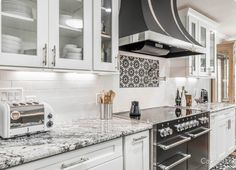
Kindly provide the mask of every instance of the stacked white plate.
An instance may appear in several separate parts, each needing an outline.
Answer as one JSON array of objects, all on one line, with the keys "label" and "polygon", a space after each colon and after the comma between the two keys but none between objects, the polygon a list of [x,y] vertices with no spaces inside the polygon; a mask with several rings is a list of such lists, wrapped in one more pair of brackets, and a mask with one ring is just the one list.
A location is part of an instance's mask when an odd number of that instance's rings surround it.
[{"label": "stacked white plate", "polygon": [[78,48],[77,45],[71,44],[67,44],[63,49],[63,57],[65,58],[72,59],[83,60],[83,50],[82,48]]},{"label": "stacked white plate", "polygon": [[18,37],[13,36],[4,34],[2,36],[2,52],[11,53],[20,53],[21,51],[22,44],[22,40]]},{"label": "stacked white plate", "polygon": [[25,17],[32,18],[33,18],[32,11],[32,7],[28,4],[22,1],[18,0],[3,0],[2,3],[2,11],[8,13],[14,14]]}]

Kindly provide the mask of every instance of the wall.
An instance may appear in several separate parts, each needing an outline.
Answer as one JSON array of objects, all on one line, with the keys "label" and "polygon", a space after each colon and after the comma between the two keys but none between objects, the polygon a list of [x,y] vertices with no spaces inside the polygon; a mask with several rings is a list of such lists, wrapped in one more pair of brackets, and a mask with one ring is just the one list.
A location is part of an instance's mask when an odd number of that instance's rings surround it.
[{"label": "wall", "polygon": [[[160,82],[160,87],[156,88],[139,88],[133,89],[119,88],[119,75],[99,76],[91,74],[62,73],[42,72],[33,72],[11,71],[0,71],[0,88],[19,87],[23,87],[26,96],[36,96],[41,100],[45,101],[52,105],[57,115],[58,119],[68,119],[89,117],[93,117],[97,116],[96,95],[104,89],[113,89],[117,94],[114,104],[114,112],[129,111],[131,101],[138,100],[141,108],[147,108],[168,105],[173,105],[177,87],[186,86],[186,89],[193,93],[197,91],[198,95],[200,94],[199,90],[202,88],[210,89],[210,81],[206,79],[197,79],[175,78],[169,78],[164,82]],[[157,58],[160,63],[160,76],[168,76],[169,72],[169,61],[162,58]],[[136,54],[137,57],[146,57],[148,56],[138,55]]]},{"label": "wall", "polygon": [[[130,109],[130,105],[131,101],[136,100],[140,102],[140,108],[147,108],[160,106],[167,105],[174,105],[175,97],[177,88],[181,88],[182,86],[186,86],[186,90],[187,90],[196,97],[200,97],[200,90],[203,88],[209,91],[210,87],[210,79],[181,78],[167,78],[167,81],[163,82],[163,81],[160,82],[160,86],[157,88],[119,88],[119,75],[115,75],[111,76],[105,76],[101,78],[104,83],[102,84],[104,89],[112,89],[117,92],[117,96],[114,103],[114,112],[126,111]],[[170,74],[169,65],[170,65],[169,60],[162,58],[157,58],[160,63],[160,77],[168,76]],[[122,55],[130,55],[138,57],[144,57],[149,58],[149,56],[142,55],[138,54],[134,54],[126,52],[121,52]]]},{"label": "wall", "polygon": [[92,117],[96,116],[96,107],[95,103],[96,99],[95,94],[100,91],[99,84],[101,77],[90,74],[63,73],[41,72],[30,72],[0,71],[0,88],[4,88],[15,87],[13,88],[24,87],[24,94],[27,96],[37,96],[41,100],[48,102],[54,108],[57,115],[58,119],[81,117]]}]

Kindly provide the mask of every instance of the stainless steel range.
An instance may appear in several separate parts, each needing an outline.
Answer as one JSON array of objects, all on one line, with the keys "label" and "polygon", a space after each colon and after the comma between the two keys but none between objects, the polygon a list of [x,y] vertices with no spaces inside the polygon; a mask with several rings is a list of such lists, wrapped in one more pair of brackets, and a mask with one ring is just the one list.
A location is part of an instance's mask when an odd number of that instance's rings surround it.
[{"label": "stainless steel range", "polygon": [[[152,162],[152,168],[155,170],[171,170],[169,169],[178,170],[208,170],[208,165],[204,164],[209,157],[208,155],[209,147],[208,148],[209,142],[209,113],[191,109],[184,108],[168,107],[158,107],[160,108],[155,108],[143,110],[140,117],[134,117],[142,121],[148,122],[153,124],[153,133],[152,138],[153,143],[151,144],[153,161]],[[125,113],[121,113],[116,116],[120,117],[125,118],[129,117],[129,112]]]}]

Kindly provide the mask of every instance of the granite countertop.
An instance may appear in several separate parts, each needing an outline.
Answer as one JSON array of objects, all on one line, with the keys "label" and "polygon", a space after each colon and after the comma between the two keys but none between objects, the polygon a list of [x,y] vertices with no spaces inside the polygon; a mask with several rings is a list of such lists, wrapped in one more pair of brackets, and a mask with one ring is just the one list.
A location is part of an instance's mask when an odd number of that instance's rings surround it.
[{"label": "granite countertop", "polygon": [[44,133],[33,135],[29,137],[21,137],[14,139],[4,140],[0,140],[0,169],[5,169],[11,167],[16,166],[33,161],[44,158],[71,151],[110,140],[124,136],[147,130],[152,128],[151,124],[142,123],[134,120],[127,120],[116,118],[112,119],[114,120],[104,121],[98,119],[88,120],[79,120],[71,122],[66,122],[58,124],[52,131]]},{"label": "granite countertop", "polygon": [[222,103],[205,103],[201,104],[196,105],[198,106],[193,106],[192,109],[196,109],[206,111],[208,111],[212,113],[223,110],[232,108],[236,108],[236,104]]}]

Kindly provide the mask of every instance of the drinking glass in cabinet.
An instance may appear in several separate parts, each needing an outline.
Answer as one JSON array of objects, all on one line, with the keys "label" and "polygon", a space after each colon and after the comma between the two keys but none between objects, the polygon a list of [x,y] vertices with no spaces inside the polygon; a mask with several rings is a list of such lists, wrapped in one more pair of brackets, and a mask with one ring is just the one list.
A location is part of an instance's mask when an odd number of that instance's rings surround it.
[{"label": "drinking glass in cabinet", "polygon": [[110,0],[101,0],[102,4],[101,11],[101,38],[102,36],[101,43],[101,61],[104,62],[108,63],[112,63],[112,37],[112,1]]},{"label": "drinking glass in cabinet", "polygon": [[59,25],[60,29],[59,36],[60,56],[60,58],[76,60],[83,60],[83,41],[84,37],[83,36],[84,27],[83,6],[83,0],[60,0],[60,21]]},{"label": "drinking glass in cabinet", "polygon": [[9,53],[27,55],[37,55],[37,0],[3,0],[1,1],[2,9],[1,15],[2,19],[2,31],[1,35],[2,41],[2,52],[5,53]]}]

